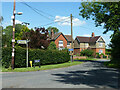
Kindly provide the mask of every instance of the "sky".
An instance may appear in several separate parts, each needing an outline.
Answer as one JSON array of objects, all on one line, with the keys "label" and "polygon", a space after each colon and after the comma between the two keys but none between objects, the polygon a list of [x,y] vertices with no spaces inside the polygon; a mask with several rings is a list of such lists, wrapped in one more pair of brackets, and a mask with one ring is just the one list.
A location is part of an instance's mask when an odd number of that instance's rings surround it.
[{"label": "sky", "polygon": [[[16,23],[28,22],[31,24],[27,27],[31,28],[38,27],[45,27],[47,29],[49,26],[56,27],[60,30],[58,31],[61,32],[66,35],[68,34],[69,36],[71,33],[70,18],[70,14],[74,15],[73,16],[73,38],[75,39],[76,36],[91,36],[92,32],[96,33],[95,34],[95,36],[102,36],[106,42],[106,45],[110,43],[110,35],[114,32],[108,32],[107,34],[103,34],[103,31],[106,29],[103,29],[103,26],[97,27],[95,27],[95,24],[93,20],[86,20],[82,18],[83,17],[79,15],[80,12],[79,7],[81,6],[81,2],[24,2],[26,3],[33,8],[39,10],[37,14],[34,10],[33,10],[24,4],[20,2],[16,2],[16,12],[23,12],[23,14],[21,15],[16,15]],[[13,2],[2,2],[2,16],[4,17],[4,21],[2,23],[4,27],[4,28],[9,25],[12,25],[12,21],[11,17],[13,14]],[[55,22],[57,21],[61,21],[63,22]],[[48,24],[51,23],[53,24]],[[24,0],[20,0],[22,1]],[[64,20],[64,22],[62,21]]]}]

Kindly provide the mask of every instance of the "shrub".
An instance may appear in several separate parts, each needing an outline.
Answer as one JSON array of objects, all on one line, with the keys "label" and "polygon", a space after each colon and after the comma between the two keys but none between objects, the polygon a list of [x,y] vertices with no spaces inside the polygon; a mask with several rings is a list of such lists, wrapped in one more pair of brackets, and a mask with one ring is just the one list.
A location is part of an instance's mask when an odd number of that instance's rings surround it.
[{"label": "shrub", "polygon": [[82,51],[79,53],[83,56],[89,56],[87,57],[93,56],[93,50],[90,50],[86,49]]},{"label": "shrub", "polygon": [[98,53],[96,53],[96,58],[100,58],[100,54]]},{"label": "shrub", "polygon": [[49,45],[47,49],[52,50],[56,50],[57,49],[56,46],[55,42],[52,41]]},{"label": "shrub", "polygon": [[103,54],[105,53],[98,54],[100,53],[96,53],[96,58],[100,58],[102,54],[103,56],[103,58],[107,58],[108,57]]},{"label": "shrub", "polygon": [[[51,64],[62,63],[66,62],[70,60],[70,57],[68,51],[62,50],[61,51],[57,50],[47,50],[33,49],[29,49],[29,61],[32,60],[34,64],[34,60],[36,60],[40,59],[41,66],[42,65]],[[15,48],[15,67],[26,67],[26,48],[16,47]],[[11,65],[11,58],[12,58],[11,56],[12,48],[3,48],[2,51],[3,52],[2,55],[2,65],[6,68],[10,67]],[[37,63],[36,65],[38,65]]]}]

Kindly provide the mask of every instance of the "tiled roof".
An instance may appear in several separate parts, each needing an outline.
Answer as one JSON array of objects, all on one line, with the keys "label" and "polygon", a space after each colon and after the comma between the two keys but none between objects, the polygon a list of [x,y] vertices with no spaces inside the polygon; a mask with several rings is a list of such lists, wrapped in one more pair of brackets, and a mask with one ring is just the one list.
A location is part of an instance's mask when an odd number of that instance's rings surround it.
[{"label": "tiled roof", "polygon": [[94,37],[90,37],[90,41],[88,42],[96,42],[100,37],[101,36],[96,36]]},{"label": "tiled roof", "polygon": [[75,37],[77,38],[79,42],[89,43],[90,42],[96,42],[99,38],[101,36],[90,37],[86,37],[79,36]]},{"label": "tiled roof", "polygon": [[68,39],[67,40],[71,42],[71,35],[66,35],[64,36]]}]

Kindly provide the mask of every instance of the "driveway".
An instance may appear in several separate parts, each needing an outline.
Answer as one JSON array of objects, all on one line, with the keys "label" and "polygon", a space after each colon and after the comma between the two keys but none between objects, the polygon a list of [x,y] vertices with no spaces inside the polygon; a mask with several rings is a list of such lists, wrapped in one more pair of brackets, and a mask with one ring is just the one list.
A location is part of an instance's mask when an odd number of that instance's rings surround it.
[{"label": "driveway", "polygon": [[119,73],[117,69],[103,67],[105,66],[100,62],[86,62],[84,63],[79,65],[73,66],[66,68],[62,68],[58,69],[48,70],[32,72],[20,72],[6,73],[2,73],[2,84],[3,88],[114,88],[114,89],[118,88],[118,75]]}]

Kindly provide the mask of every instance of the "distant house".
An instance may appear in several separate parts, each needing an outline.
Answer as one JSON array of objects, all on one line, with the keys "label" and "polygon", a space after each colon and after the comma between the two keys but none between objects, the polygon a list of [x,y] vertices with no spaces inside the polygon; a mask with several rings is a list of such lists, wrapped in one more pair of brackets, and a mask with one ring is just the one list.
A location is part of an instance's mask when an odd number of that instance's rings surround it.
[{"label": "distant house", "polygon": [[50,38],[49,36],[50,41],[54,41],[56,45],[56,47],[60,50],[67,48],[70,48],[71,46],[71,35],[65,35],[61,32],[54,34],[53,29],[51,32]]},{"label": "distant house", "polygon": [[104,39],[100,36],[96,36],[94,35],[96,34],[92,33],[91,37],[87,37],[77,36],[74,41],[74,54],[78,54],[76,53],[80,54],[81,51],[90,48],[88,49],[92,49],[94,51],[94,55],[97,53],[104,53],[105,55],[105,43]]}]

